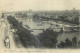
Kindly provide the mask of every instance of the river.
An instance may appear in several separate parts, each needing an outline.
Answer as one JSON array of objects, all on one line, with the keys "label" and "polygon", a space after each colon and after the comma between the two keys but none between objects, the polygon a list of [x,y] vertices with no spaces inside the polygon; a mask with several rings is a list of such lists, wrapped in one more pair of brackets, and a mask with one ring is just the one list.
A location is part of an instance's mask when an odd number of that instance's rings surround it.
[{"label": "river", "polygon": [[[35,29],[35,30],[31,30],[34,32],[30,32],[34,35],[38,35],[44,31],[42,30],[38,30],[39,29],[49,28],[51,26],[49,22],[47,21],[34,22],[32,21],[27,21],[27,24],[25,21],[25,25],[31,26],[30,27],[31,29]],[[72,40],[73,37],[76,37],[79,42],[79,38],[80,34],[79,35],[80,31],[78,32],[67,32],[59,33],[57,39],[59,44],[61,42],[59,41],[64,41],[68,38],[70,40]],[[57,30],[59,29],[55,29],[53,30]],[[53,27],[55,27],[54,24]],[[37,29],[37,30],[36,30],[36,29]]]}]

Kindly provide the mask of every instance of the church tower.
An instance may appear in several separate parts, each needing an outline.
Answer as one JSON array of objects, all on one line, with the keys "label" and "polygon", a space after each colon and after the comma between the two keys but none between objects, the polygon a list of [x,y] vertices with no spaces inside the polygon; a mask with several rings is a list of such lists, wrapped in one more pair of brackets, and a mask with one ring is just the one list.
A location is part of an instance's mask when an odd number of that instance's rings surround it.
[{"label": "church tower", "polygon": [[32,10],[29,10],[28,14],[27,14],[29,22],[30,21],[32,21],[33,15],[32,14]]}]

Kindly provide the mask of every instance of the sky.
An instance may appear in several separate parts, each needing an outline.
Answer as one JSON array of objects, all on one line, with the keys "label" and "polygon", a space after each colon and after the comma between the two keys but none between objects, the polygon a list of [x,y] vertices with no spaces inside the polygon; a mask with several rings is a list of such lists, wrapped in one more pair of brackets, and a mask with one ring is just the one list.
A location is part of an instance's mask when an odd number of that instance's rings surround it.
[{"label": "sky", "polygon": [[27,10],[31,9],[35,11],[46,10],[70,10],[74,8],[78,10],[80,10],[80,5],[79,7],[80,3],[80,0],[0,0],[0,11],[16,11]]}]

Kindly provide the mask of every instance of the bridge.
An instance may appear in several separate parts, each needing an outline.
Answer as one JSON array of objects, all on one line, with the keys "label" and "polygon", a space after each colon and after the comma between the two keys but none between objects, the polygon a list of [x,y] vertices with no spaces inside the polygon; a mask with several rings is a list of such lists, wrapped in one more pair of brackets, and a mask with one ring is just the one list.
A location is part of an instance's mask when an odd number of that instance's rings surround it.
[{"label": "bridge", "polygon": [[64,31],[68,30],[66,31],[71,30],[73,30],[78,31],[80,27],[79,25],[75,25],[63,24],[50,21],[50,22],[52,25],[56,25],[59,26],[54,28],[54,26],[52,26],[52,29],[62,29]]}]

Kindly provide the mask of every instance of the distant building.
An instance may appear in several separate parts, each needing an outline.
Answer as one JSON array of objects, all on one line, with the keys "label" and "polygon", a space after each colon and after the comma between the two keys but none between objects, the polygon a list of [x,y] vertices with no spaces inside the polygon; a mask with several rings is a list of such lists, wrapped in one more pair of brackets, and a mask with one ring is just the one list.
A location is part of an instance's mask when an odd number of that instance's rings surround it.
[{"label": "distant building", "polygon": [[2,13],[1,17],[4,18],[4,13]]},{"label": "distant building", "polygon": [[29,13],[27,13],[27,19],[30,21],[32,21],[33,16],[32,11],[33,10],[29,10]]},{"label": "distant building", "polygon": [[0,19],[2,14],[0,11]]},{"label": "distant building", "polygon": [[79,28],[80,26],[80,15],[79,17]]}]

